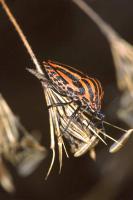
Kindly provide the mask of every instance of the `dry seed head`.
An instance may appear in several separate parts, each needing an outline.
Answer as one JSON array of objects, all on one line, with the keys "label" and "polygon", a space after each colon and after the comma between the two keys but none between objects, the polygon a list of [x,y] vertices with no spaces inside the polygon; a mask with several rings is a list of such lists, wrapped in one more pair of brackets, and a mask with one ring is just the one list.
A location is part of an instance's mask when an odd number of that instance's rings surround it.
[{"label": "dry seed head", "polygon": [[120,150],[127,142],[129,138],[133,132],[133,129],[129,129],[126,133],[122,135],[120,139],[119,139],[117,143],[115,143],[110,147],[110,151],[108,152],[113,153],[114,153]]},{"label": "dry seed head", "polygon": [[[0,155],[6,159],[13,164],[21,175],[28,175],[33,172],[38,165],[46,156],[47,155],[46,150],[43,146],[41,146],[37,140],[25,129],[18,119],[13,113],[8,105],[2,96],[1,94],[0,97],[0,136],[1,140],[0,145]],[[0,160],[1,185],[7,190],[13,190],[13,186],[12,179],[5,166],[4,165],[2,160]]]},{"label": "dry seed head", "polygon": [[10,173],[4,164],[2,158],[0,158],[0,183],[1,185],[7,192],[12,193],[15,191],[15,188],[12,177]]},{"label": "dry seed head", "polygon": [[[49,109],[50,128],[51,140],[51,147],[53,154],[52,160],[46,177],[46,180],[49,175],[53,166],[55,158],[55,137],[57,138],[58,144],[59,155],[60,171],[62,166],[63,148],[63,146],[67,156],[68,156],[65,146],[64,142],[64,138],[69,144],[71,148],[71,150],[75,157],[81,156],[82,155],[88,151],[90,151],[90,154],[93,159],[97,158],[94,152],[94,147],[98,144],[99,140],[106,144],[105,140],[99,135],[102,135],[110,139],[116,143],[114,144],[116,144],[120,143],[113,138],[101,130],[95,127],[95,125],[91,126],[90,119],[81,111],[79,111],[78,116],[75,117],[71,122],[66,131],[65,129],[69,123],[70,117],[73,114],[77,107],[76,103],[72,102],[68,104],[66,103],[71,101],[68,97],[65,97],[60,94],[55,92],[52,88],[53,87],[48,87],[48,84],[43,84],[43,81],[42,84],[47,104],[47,106],[51,106]],[[105,124],[113,126],[113,127],[123,131],[124,130],[120,128],[112,125],[110,123],[104,122]],[[46,81],[46,78],[44,74],[44,78]],[[60,104],[60,106],[56,106],[56,105]],[[37,74],[37,78],[39,77]],[[44,82],[47,83],[47,81]]]},{"label": "dry seed head", "polygon": [[[130,93],[126,95],[128,96],[128,99],[130,95],[130,99],[133,103],[133,46],[122,38],[119,35],[114,29],[99,16],[87,3],[82,0],[73,0],[74,3],[89,17],[90,17],[99,28],[100,30],[104,35],[108,41],[109,42],[112,53],[113,58],[116,70],[117,79],[117,83],[120,90],[124,91],[124,93]],[[133,109],[132,109],[129,104],[126,109],[121,105],[120,104],[121,107],[118,113],[119,118],[123,119],[126,123],[132,127],[133,122]],[[130,110],[128,109],[130,106]]]}]

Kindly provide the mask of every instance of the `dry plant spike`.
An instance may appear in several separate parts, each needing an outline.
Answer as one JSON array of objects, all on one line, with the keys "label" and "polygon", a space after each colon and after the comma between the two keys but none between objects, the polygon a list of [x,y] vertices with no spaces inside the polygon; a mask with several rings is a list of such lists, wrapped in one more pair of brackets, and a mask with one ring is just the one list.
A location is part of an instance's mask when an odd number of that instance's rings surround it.
[{"label": "dry plant spike", "polygon": [[18,173],[22,176],[27,176],[32,173],[45,158],[47,155],[46,149],[41,145],[38,142],[32,135],[26,134],[22,139],[20,142],[20,147],[23,148],[23,152],[18,154],[17,155],[18,164],[17,165],[17,169]]},{"label": "dry plant spike", "polygon": [[128,124],[128,126],[132,127],[133,125],[133,94],[128,91],[125,91],[122,95],[120,101],[120,107],[118,111],[117,112],[118,117],[122,120]]},{"label": "dry plant spike", "polygon": [[10,150],[13,146],[15,148],[16,145],[19,137],[19,133],[17,127],[18,126],[15,126],[17,120],[10,109],[6,102],[2,96],[1,94],[0,96],[0,131],[1,129],[0,134],[1,141],[0,144],[0,152],[2,155],[3,151],[6,155],[9,151],[10,154]]},{"label": "dry plant spike", "polygon": [[14,125],[15,122],[16,124],[16,119],[13,114],[6,102],[2,96],[2,94],[0,94],[0,124],[4,126],[6,136],[5,134],[4,137],[7,137],[9,142],[11,143],[15,143],[18,138],[19,133],[18,132],[17,128]]},{"label": "dry plant spike", "polygon": [[[64,143],[63,139],[65,138],[65,140],[69,143],[72,152],[75,157],[83,156],[81,155],[85,154],[88,150],[90,153],[90,155],[92,159],[96,159],[96,154],[95,156],[94,148],[98,143],[100,141],[107,145],[107,144],[104,140],[100,135],[102,135],[107,138],[113,141],[115,146],[120,145],[121,139],[120,142],[116,140],[112,137],[103,131],[90,124],[89,116],[87,116],[82,112],[79,113],[80,118],[76,119],[73,119],[73,120],[70,124],[66,132],[64,134],[64,130],[67,125],[72,114],[77,107],[77,106],[73,101],[70,105],[65,103],[70,102],[70,99],[59,94],[54,91],[50,88],[48,88],[48,86],[45,80],[45,84],[43,85],[44,91],[46,98],[47,106],[52,106],[50,107],[49,107],[50,121],[50,127],[52,127],[52,136],[51,143],[54,143],[54,147],[52,144],[52,150],[54,154],[48,173],[47,178],[53,166],[54,161],[55,157],[55,150],[54,134],[57,138],[58,143],[60,170],[62,166],[62,159],[63,155],[62,148],[62,144]],[[105,124],[121,131],[125,134],[127,131],[121,128],[104,121]],[[53,105],[58,105],[60,103],[65,104],[65,106],[55,106]],[[37,78],[40,76],[32,71],[32,75],[33,73]],[[59,147],[59,144],[59,138],[61,138],[61,143]]]},{"label": "dry plant spike", "polygon": [[122,38],[119,35],[113,28],[102,19],[101,18],[89,5],[82,0],[72,0],[82,11],[94,21],[101,31],[105,36],[110,44],[111,49],[114,60],[115,66],[116,66],[117,76],[118,85],[121,90],[126,90],[128,89],[132,94],[133,88],[133,46],[127,42]]},{"label": "dry plant spike", "polygon": [[[53,135],[53,130],[54,132],[54,133],[57,137],[59,148],[59,153],[60,169],[61,171],[62,163],[62,144],[64,144],[62,136],[62,130],[59,126],[58,118],[59,119],[60,117],[60,123],[65,127],[69,120],[69,116],[72,114],[74,109],[72,107],[68,107],[68,109],[66,105],[65,112],[67,113],[64,113],[64,111],[62,107],[51,107],[49,110],[50,115],[52,120],[50,120],[51,124],[50,127],[53,127],[51,132],[52,134]],[[74,129],[75,130],[71,129],[70,132],[68,128],[69,134],[70,134],[75,137],[79,140],[85,143],[80,150],[75,152],[74,156],[80,156],[87,151],[91,144],[91,139],[88,143],[87,137],[88,139],[88,135],[87,134],[85,138],[82,136],[85,135],[85,132],[74,123],[72,124]],[[51,104],[55,104],[61,101],[65,103],[65,101],[62,96],[49,89],[44,88],[47,104],[49,106],[51,101]],[[52,168],[53,164],[53,158],[48,172],[48,176]],[[97,138],[96,135],[93,139],[94,141],[98,139]],[[53,152],[55,147],[53,146],[52,145]],[[80,131],[82,134],[81,136],[79,133]],[[66,136],[64,135],[63,135],[64,137]],[[54,136],[52,136],[53,139]],[[57,100],[58,97],[58,102]],[[66,120],[65,122],[63,121]],[[58,140],[60,139],[61,141]],[[68,114],[68,118],[67,116]]]},{"label": "dry plant spike", "polygon": [[[39,144],[37,140],[25,129],[18,119],[13,113],[8,105],[2,96],[1,94],[0,97],[0,148],[0,172],[1,176],[0,178],[1,184],[8,192],[8,190],[12,190],[13,186],[12,179],[10,174],[4,165],[3,161],[1,157],[7,160],[12,164],[13,164],[16,169],[20,175],[26,176],[30,174],[35,170],[42,160],[46,157],[47,153],[45,148]],[[6,187],[7,184],[7,189]]]},{"label": "dry plant spike", "polygon": [[0,156],[0,183],[3,188],[8,192],[11,193],[15,192],[15,188],[12,177],[10,174],[10,173],[7,169],[3,162],[2,158]]},{"label": "dry plant spike", "polygon": [[58,146],[59,156],[59,164],[60,162],[59,173],[61,171],[62,165],[62,149],[63,145],[62,138],[60,131],[57,117],[56,112],[56,107],[52,107],[54,108],[51,108],[51,113],[53,114],[53,118],[55,125],[54,123],[55,127],[55,133],[57,137]]},{"label": "dry plant spike", "polygon": [[113,144],[110,148],[109,152],[112,153],[114,153],[120,150],[127,142],[129,138],[133,132],[133,129],[129,129],[125,134],[121,136],[121,137],[118,141],[118,142]]},{"label": "dry plant spike", "polygon": [[90,156],[95,162],[96,160],[96,153],[94,148],[90,150]]},{"label": "dry plant spike", "polygon": [[[5,1],[4,0],[0,0],[0,2],[4,10],[12,24],[17,32],[19,36],[22,41],[22,42],[30,56],[36,68],[37,72],[39,72],[40,77],[43,73],[41,69],[41,67],[35,55],[35,54],[32,49],[29,43],[26,38],[26,37],[23,32],[16,20],[9,8]],[[54,153],[53,151],[53,155],[54,157]]]},{"label": "dry plant spike", "polygon": [[[55,144],[53,146],[53,142],[55,143],[54,140],[54,135],[58,136],[57,137],[58,144],[59,158],[59,162],[60,166],[59,169],[59,173],[61,172],[62,164],[62,148],[64,147],[65,152],[68,158],[68,154],[66,150],[65,145],[63,141],[63,140],[60,130],[57,117],[56,112],[56,107],[51,107],[49,110],[49,114],[51,119],[50,122],[51,120],[51,125],[49,126],[52,126],[51,139],[51,147],[52,151],[56,151],[54,150],[55,148]],[[52,96],[51,91],[52,90],[48,89],[44,92],[47,94],[45,94],[48,107],[51,103],[49,102],[51,102],[51,98]],[[53,158],[51,163],[50,167],[51,165],[50,169],[51,171],[53,164]],[[49,175],[45,176],[48,177],[48,176]]]},{"label": "dry plant spike", "polygon": [[[24,177],[25,177],[31,174],[36,170],[38,166],[41,162],[43,159],[44,161],[44,152],[40,153],[42,152],[33,151],[28,153],[27,151],[26,155],[22,155],[26,157],[20,160],[22,161],[19,163],[18,162],[17,169],[18,174]],[[46,157],[46,153],[45,151],[45,155]]]},{"label": "dry plant spike", "polygon": [[97,129],[97,131],[94,131],[96,130],[89,125],[89,129],[102,141],[106,146],[107,144],[102,138],[99,134],[100,132],[101,131]]},{"label": "dry plant spike", "polygon": [[0,0],[0,2],[9,19],[13,25],[19,36],[23,43],[23,45],[24,45],[32,60],[35,65],[38,72],[41,73],[42,73],[42,71],[39,63],[33,51],[26,38],[26,37],[23,32],[16,20],[12,13],[11,12],[9,8],[5,2],[4,0]]},{"label": "dry plant spike", "polygon": [[114,30],[113,31],[112,27],[108,24],[95,12],[85,1],[81,0],[71,0],[88,16],[89,17],[90,17],[99,28],[101,31],[105,36],[108,40],[110,42],[114,41],[115,39],[119,38],[119,37],[118,33]]},{"label": "dry plant spike", "polygon": [[103,121],[104,124],[110,126],[123,132],[124,132],[128,131],[124,129],[115,125],[110,123],[106,121]]},{"label": "dry plant spike", "polygon": [[124,91],[128,91],[132,96],[133,99],[133,96],[133,62],[133,46],[131,45],[127,42],[121,38],[119,38],[111,44],[112,54],[114,58],[114,62],[116,67],[117,77],[118,85],[120,89]]},{"label": "dry plant spike", "polygon": [[[133,74],[133,46],[121,37],[119,35],[113,28],[102,19],[101,18],[89,5],[82,0],[73,0],[73,1],[86,15],[90,17],[99,28],[104,35],[107,39],[110,45],[110,46],[116,69],[117,80],[117,84],[120,90],[122,90],[124,93],[121,98],[119,111],[118,109],[117,113],[118,117],[124,121],[131,127],[132,127],[133,121]],[[126,97],[127,101],[124,101]]]},{"label": "dry plant spike", "polygon": [[[52,169],[54,163],[55,157],[55,145],[54,132],[54,128],[53,124],[52,113],[50,112],[50,108],[49,111],[49,117],[50,129],[51,141],[50,139],[51,143],[50,147],[52,151],[52,158],[51,163],[46,176],[45,179],[46,181]],[[45,91],[44,89],[44,92],[46,100],[48,107],[50,105],[50,101],[49,96],[46,89]]]},{"label": "dry plant spike", "polygon": [[[83,137],[85,134],[85,130],[82,130],[81,127],[79,128],[76,123],[72,123],[73,128],[69,134],[70,134],[76,138],[87,144],[91,143],[90,142],[90,140],[88,140],[87,134],[85,138]],[[65,116],[68,115],[68,118],[66,122],[64,123],[67,124],[68,119],[69,121],[69,117],[73,112],[74,109],[75,111],[75,107],[72,103],[71,107],[70,105],[65,106],[65,112],[68,114],[63,113],[63,109],[60,105],[60,107],[56,107],[57,110],[56,113],[59,112],[61,121],[61,124],[63,124],[63,120],[67,117]],[[60,95],[51,90],[50,89],[51,95],[52,97],[55,105],[56,103],[60,102],[65,103],[65,97],[63,97]],[[106,144],[104,140],[100,137],[99,136],[97,131],[96,133],[96,130],[90,126],[88,126],[89,130],[91,130],[94,134],[97,137],[105,143],[103,144]],[[100,133],[104,134],[109,138],[116,142],[116,140],[102,132],[103,131],[99,130]],[[84,120],[81,122],[84,123],[86,122],[82,122],[86,119],[87,121],[88,119],[82,114],[84,116]],[[57,98],[53,98],[54,97],[56,96],[59,100],[58,102],[56,99]],[[55,96],[52,96],[53,94]],[[73,109],[72,107],[73,105]],[[77,129],[75,129],[76,127]],[[77,130],[77,132],[75,131]],[[80,131],[80,135],[79,133]]]}]

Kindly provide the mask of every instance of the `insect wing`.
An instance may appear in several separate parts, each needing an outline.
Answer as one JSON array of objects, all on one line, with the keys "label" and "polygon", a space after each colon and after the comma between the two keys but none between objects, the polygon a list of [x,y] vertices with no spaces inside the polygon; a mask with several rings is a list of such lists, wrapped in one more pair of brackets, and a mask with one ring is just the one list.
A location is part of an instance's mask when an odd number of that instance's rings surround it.
[{"label": "insect wing", "polygon": [[84,89],[81,83],[80,84],[81,77],[76,71],[76,73],[72,71],[68,68],[64,67],[64,65],[60,65],[51,61],[48,61],[48,63],[44,62],[45,69],[50,80],[52,81],[53,87],[57,89],[60,93],[60,94],[64,95],[65,94],[66,96],[74,98],[74,97],[78,97],[78,95],[80,95],[84,93]]}]

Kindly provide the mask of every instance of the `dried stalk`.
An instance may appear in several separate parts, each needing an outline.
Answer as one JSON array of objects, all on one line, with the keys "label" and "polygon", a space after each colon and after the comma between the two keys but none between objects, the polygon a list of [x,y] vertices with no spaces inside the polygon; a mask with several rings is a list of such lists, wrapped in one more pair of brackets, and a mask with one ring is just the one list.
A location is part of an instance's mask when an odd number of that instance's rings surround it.
[{"label": "dried stalk", "polygon": [[99,28],[104,35],[107,39],[110,45],[113,57],[117,72],[118,81],[118,85],[120,89],[128,89],[131,93],[133,90],[133,80],[132,76],[133,72],[133,46],[127,42],[122,38],[119,35],[113,28],[102,19],[101,18],[88,4],[82,0],[71,0],[89,17],[90,17]]},{"label": "dried stalk", "polygon": [[[51,148],[53,152],[53,156],[49,170],[46,179],[50,173],[51,170],[54,162],[55,156],[55,135],[56,137],[58,142],[59,156],[60,170],[61,170],[62,164],[62,147],[64,146],[65,152],[66,150],[64,143],[64,139],[68,142],[71,148],[71,150],[74,156],[77,157],[82,155],[88,151],[90,151],[90,156],[95,159],[96,157],[94,148],[99,143],[97,142],[101,141],[105,144],[107,144],[103,138],[100,136],[102,135],[107,138],[112,140],[114,142],[112,146],[110,148],[110,153],[113,153],[121,149],[125,144],[129,138],[132,132],[132,130],[127,131],[119,127],[109,124],[111,123],[105,122],[105,124],[110,125],[116,129],[120,131],[125,132],[124,133],[118,141],[113,138],[107,134],[103,131],[95,127],[95,126],[96,125],[91,122],[90,124],[90,117],[89,115],[85,115],[82,111],[78,113],[78,115],[70,124],[68,128],[64,133],[64,131],[67,126],[69,122],[70,117],[74,112],[76,110],[77,106],[73,101],[70,105],[65,103],[70,102],[70,99],[59,94],[55,92],[50,88],[48,86],[48,79],[46,83],[46,77],[44,77],[45,84],[43,84],[43,80],[41,76],[41,80],[46,98],[47,106],[51,106],[49,109],[50,122],[51,134]],[[40,75],[34,70],[30,70],[30,72],[38,78],[40,79]],[[67,104],[64,106],[55,106],[60,103],[61,104]]]},{"label": "dried stalk", "polygon": [[26,176],[32,173],[36,168],[41,161],[45,158],[47,154],[45,148],[39,144],[39,143],[22,125],[18,119],[13,113],[2,96],[1,94],[0,97],[0,148],[0,182],[4,189],[9,192],[13,192],[14,188],[11,176],[5,166],[2,158],[6,159],[7,160],[12,164],[14,165],[20,175]]},{"label": "dried stalk", "polygon": [[15,191],[15,188],[12,177],[10,174],[10,173],[4,164],[4,163],[1,157],[0,158],[0,183],[1,185],[7,192],[12,193]]},{"label": "dried stalk", "polygon": [[119,89],[123,91],[123,94],[120,101],[120,108],[117,113],[119,118],[126,122],[130,127],[132,127],[133,121],[133,103],[132,105],[133,99],[133,46],[126,41],[121,37],[119,35],[113,28],[102,19],[101,18],[89,5],[82,0],[72,0],[86,15],[90,17],[99,28],[104,35],[107,39],[110,45],[114,62],[116,69],[117,78],[117,82]]},{"label": "dried stalk", "polygon": [[41,71],[41,67],[38,60],[37,60],[36,56],[31,47],[31,46],[27,40],[26,37],[23,32],[15,18],[9,8],[4,0],[0,0],[0,2],[4,10],[12,24],[17,32],[19,36],[22,41],[23,45],[24,45],[31,58],[31,59],[35,65],[36,68],[38,72],[43,74],[42,69]]}]

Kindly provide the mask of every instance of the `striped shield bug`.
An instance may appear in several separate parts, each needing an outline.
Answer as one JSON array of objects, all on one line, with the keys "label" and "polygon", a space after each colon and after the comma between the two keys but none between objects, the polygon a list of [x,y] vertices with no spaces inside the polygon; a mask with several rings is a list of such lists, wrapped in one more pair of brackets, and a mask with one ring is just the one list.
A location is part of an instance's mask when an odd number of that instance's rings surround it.
[{"label": "striped shield bug", "polygon": [[[101,103],[103,96],[103,92],[102,87],[100,83],[97,79],[91,78],[85,75],[81,72],[68,66],[63,65],[52,61],[48,61],[43,63],[45,67],[43,69],[44,73],[40,73],[36,70],[28,69],[31,73],[35,75],[41,82],[43,87],[47,105],[49,109],[50,133],[51,139],[51,143],[50,147],[53,154],[51,162],[46,178],[47,178],[51,171],[55,158],[55,136],[57,140],[59,155],[60,171],[62,167],[62,158],[63,154],[62,150],[64,149],[68,158],[67,150],[65,146],[64,139],[69,143],[72,152],[75,157],[81,156],[88,151],[90,152],[90,156],[94,159],[96,159],[95,148],[99,141],[102,141],[106,146],[107,144],[101,136],[102,135],[111,140],[115,142],[110,148],[110,152],[112,153],[120,149],[125,141],[129,136],[126,131],[122,129],[103,120],[103,116],[100,112],[101,108]],[[102,126],[102,122],[103,123],[114,128],[125,132],[124,136],[118,141],[116,140],[105,132],[103,126],[99,128],[97,124],[90,118],[90,116],[95,117]]]},{"label": "striped shield bug", "polygon": [[[91,78],[81,72],[77,70],[72,67],[49,60],[50,61],[44,62],[43,61],[45,71],[44,71],[48,79],[53,90],[60,94],[64,96],[69,97],[70,101],[69,103],[74,102],[78,104],[77,108],[72,115],[68,124],[69,125],[73,118],[75,117],[79,110],[82,110],[87,111],[91,113],[93,117],[96,116],[102,121],[103,115],[100,111],[101,109],[101,103],[103,96],[104,93],[101,84],[97,79]],[[60,106],[63,104],[57,104],[59,105],[54,105],[56,106]],[[68,126],[65,128],[67,129]]]}]

